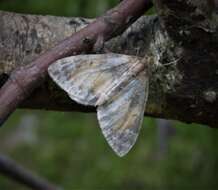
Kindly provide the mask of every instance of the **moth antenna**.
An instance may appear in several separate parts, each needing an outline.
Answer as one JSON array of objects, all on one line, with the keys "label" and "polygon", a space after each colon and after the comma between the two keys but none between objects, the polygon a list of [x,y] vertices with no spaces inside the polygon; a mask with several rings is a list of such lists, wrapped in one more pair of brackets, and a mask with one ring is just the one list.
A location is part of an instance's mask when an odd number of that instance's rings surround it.
[{"label": "moth antenna", "polygon": [[177,59],[176,59],[173,61],[163,64],[161,65],[163,66],[176,65],[179,61],[180,59],[181,61],[181,57]]}]

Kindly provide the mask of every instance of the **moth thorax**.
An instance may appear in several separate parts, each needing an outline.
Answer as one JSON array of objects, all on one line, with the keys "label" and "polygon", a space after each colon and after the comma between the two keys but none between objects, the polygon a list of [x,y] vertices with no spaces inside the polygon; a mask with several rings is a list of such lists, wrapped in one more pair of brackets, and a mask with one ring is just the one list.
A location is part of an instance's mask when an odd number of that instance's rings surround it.
[{"label": "moth thorax", "polygon": [[147,75],[150,76],[152,68],[152,65],[154,61],[152,57],[153,56],[146,56],[142,58],[141,61],[141,62],[144,66],[144,70]]},{"label": "moth thorax", "polygon": [[137,74],[141,72],[145,69],[145,65],[140,61],[137,61],[133,66],[131,72],[132,74],[136,76]]}]

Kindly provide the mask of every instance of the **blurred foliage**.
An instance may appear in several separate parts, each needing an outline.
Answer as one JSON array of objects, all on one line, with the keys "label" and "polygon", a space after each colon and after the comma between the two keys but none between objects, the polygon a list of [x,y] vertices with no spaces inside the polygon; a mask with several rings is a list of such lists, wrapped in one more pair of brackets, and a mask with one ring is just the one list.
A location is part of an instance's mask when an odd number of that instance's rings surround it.
[{"label": "blurred foliage", "polygon": [[[50,112],[26,110],[27,111],[17,111],[9,120],[4,127],[0,129],[0,151],[10,156],[28,168],[40,175],[68,190],[75,189],[167,189],[214,189],[218,188],[218,131],[204,126],[194,125],[188,125],[177,122],[173,122],[174,126],[174,130],[173,134],[169,135],[166,142],[167,151],[160,156],[159,138],[155,120],[150,118],[145,118],[139,139],[134,147],[126,157],[120,158],[115,155],[105,141],[98,126],[95,114]],[[66,16],[73,16],[94,17],[99,15],[109,8],[116,4],[119,0],[39,0],[35,1],[31,0],[0,0],[0,9],[24,13],[42,14],[46,14]],[[26,189],[22,186],[17,184],[0,175],[0,189],[5,190],[13,189],[20,190]]]},{"label": "blurred foliage", "polygon": [[98,16],[110,7],[114,6],[119,1],[117,0],[64,0],[36,0],[38,1],[30,0],[0,0],[0,9],[2,10],[6,10],[23,13],[42,14],[47,14],[63,16],[74,16],[93,17]]}]

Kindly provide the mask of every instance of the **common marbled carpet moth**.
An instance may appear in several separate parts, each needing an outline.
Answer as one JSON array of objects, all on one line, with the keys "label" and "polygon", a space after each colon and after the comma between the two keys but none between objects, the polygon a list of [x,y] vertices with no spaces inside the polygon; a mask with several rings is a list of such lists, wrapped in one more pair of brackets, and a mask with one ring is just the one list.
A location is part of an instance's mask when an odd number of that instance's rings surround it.
[{"label": "common marbled carpet moth", "polygon": [[115,54],[112,53],[108,54],[78,55],[60,59],[51,65],[48,70],[50,76],[61,88],[67,92],[70,98],[79,103],[85,105],[97,106],[97,116],[102,132],[112,149],[120,156],[124,156],[129,151],[136,141],[142,124],[144,112],[148,95],[149,78],[148,69],[145,58],[141,58],[136,56],[131,56],[120,54]]}]

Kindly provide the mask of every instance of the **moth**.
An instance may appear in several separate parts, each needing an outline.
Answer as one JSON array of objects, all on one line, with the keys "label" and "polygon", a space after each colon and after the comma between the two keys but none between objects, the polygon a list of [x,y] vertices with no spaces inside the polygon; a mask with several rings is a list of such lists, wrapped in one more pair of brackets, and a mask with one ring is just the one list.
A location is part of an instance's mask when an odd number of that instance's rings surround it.
[{"label": "moth", "polygon": [[84,105],[97,106],[97,116],[101,130],[108,143],[118,156],[125,156],[135,143],[141,127],[144,115],[144,112],[148,96],[149,80],[149,71],[147,62],[145,58],[120,54],[108,53],[110,54],[98,54],[80,55],[63,58],[55,62],[47,69],[50,76],[61,88],[67,92],[70,98],[79,103]]}]

